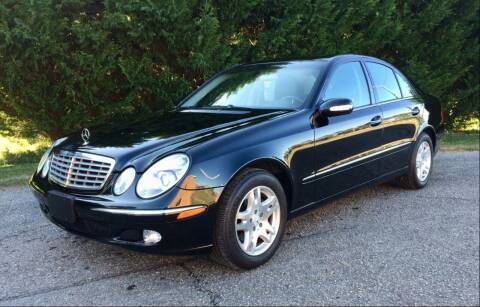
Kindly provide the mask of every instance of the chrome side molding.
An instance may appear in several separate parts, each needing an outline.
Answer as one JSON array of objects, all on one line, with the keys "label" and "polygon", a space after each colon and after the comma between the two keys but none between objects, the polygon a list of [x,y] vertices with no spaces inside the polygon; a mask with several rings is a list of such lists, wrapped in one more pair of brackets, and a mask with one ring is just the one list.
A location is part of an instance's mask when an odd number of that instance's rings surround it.
[{"label": "chrome side molding", "polygon": [[[322,169],[321,169],[314,174],[308,176],[302,179],[302,182],[304,182],[312,179],[319,176],[336,170],[343,167],[362,161],[387,152],[390,151],[409,145],[414,142],[410,141],[409,141],[403,143],[392,146],[379,151],[374,152],[370,154],[363,156],[341,163],[343,161],[339,161],[331,165],[334,165],[332,166],[328,166]],[[335,165],[338,163],[339,163],[341,164]]]}]

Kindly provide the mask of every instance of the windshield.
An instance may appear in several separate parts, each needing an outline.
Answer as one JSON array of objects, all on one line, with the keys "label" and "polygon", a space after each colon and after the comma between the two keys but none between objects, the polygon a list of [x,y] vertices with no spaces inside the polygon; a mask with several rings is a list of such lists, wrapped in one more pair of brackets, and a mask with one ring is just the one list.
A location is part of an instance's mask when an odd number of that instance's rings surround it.
[{"label": "windshield", "polygon": [[263,64],[239,67],[228,71],[211,80],[182,104],[179,108],[201,108],[218,109],[231,108],[264,109],[294,109],[302,106],[311,93],[315,83],[326,65],[323,61],[310,61],[281,64]]}]

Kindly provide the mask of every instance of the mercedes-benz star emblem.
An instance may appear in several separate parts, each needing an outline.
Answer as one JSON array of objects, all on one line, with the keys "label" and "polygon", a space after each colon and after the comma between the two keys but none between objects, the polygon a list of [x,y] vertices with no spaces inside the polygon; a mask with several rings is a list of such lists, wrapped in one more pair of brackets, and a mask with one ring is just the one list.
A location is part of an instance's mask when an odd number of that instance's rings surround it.
[{"label": "mercedes-benz star emblem", "polygon": [[83,145],[87,145],[89,141],[90,135],[90,131],[86,128],[84,128],[81,133],[81,137],[84,142]]}]

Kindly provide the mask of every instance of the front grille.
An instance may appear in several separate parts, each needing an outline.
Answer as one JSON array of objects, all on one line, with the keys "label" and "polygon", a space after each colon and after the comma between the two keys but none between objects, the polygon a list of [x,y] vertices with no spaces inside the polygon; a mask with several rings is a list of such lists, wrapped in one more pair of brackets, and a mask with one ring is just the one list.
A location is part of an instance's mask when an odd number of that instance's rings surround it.
[{"label": "front grille", "polygon": [[58,184],[64,187],[86,190],[98,190],[102,188],[110,175],[115,163],[114,159],[107,157],[91,154],[79,152],[60,151],[52,153],[49,175],[49,179]]}]

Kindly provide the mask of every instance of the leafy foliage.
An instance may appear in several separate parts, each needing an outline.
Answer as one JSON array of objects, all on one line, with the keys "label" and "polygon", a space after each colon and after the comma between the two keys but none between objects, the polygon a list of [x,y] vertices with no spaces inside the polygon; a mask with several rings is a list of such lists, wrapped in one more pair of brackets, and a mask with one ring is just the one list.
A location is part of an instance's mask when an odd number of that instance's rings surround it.
[{"label": "leafy foliage", "polygon": [[114,1],[56,0],[30,1],[2,0],[0,6],[0,111],[29,123],[44,134],[54,138],[80,127],[110,120],[130,114],[163,111],[168,109],[217,71],[234,64],[265,60],[316,57],[345,53],[355,53],[376,56],[391,62],[401,69],[425,91],[440,98],[450,122],[478,116],[479,75],[479,2],[474,0],[397,1],[391,0],[367,0],[363,1],[331,0],[315,1],[261,0],[201,0],[146,0]]}]

